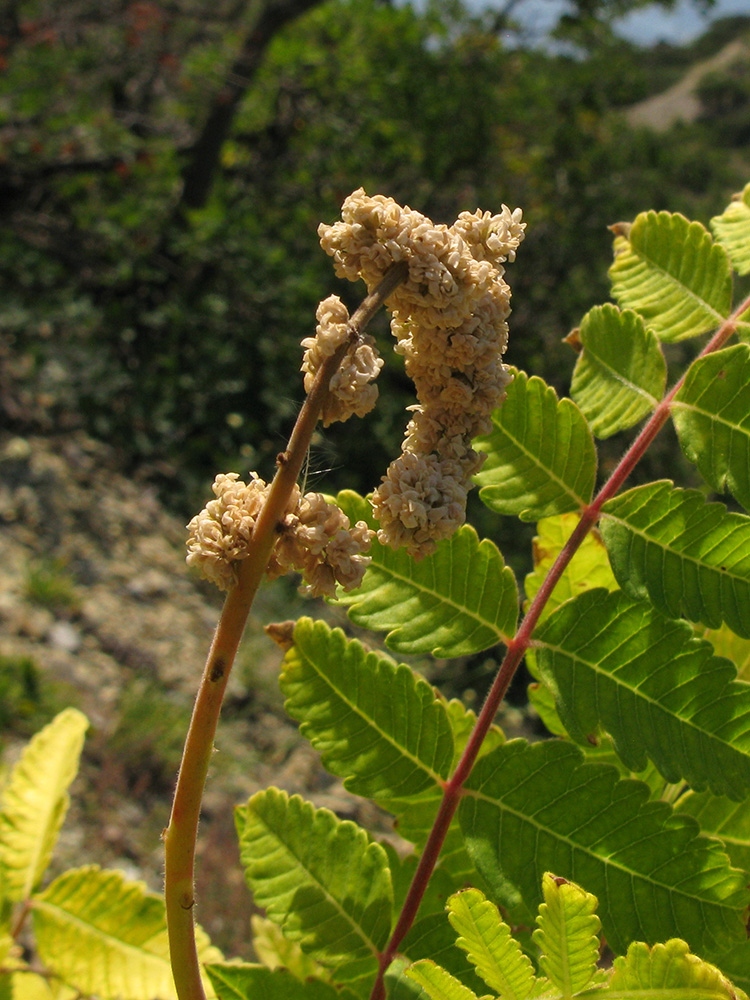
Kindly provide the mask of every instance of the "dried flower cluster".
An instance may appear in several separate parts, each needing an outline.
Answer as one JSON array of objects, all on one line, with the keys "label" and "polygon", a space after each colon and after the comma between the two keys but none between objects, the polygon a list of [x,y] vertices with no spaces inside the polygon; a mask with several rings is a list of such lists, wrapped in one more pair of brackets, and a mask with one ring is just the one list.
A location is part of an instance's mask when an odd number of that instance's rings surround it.
[{"label": "dried flower cluster", "polygon": [[[375,406],[379,389],[371,383],[377,376],[384,363],[377,353],[373,338],[361,335],[352,342],[336,374],[329,382],[329,392],[321,416],[324,427],[335,421],[344,421],[353,415],[362,417]],[[305,374],[304,383],[305,391],[309,393],[316,374],[325,359],[333,355],[349,336],[349,315],[346,306],[333,294],[319,304],[316,315],[318,323],[315,337],[303,339],[302,346],[306,349],[301,369]]]},{"label": "dried flower cluster", "polygon": [[[293,569],[303,574],[306,592],[315,596],[334,595],[337,583],[349,590],[359,586],[370,559],[364,553],[369,549],[373,533],[364,522],[357,522],[352,529],[346,515],[337,507],[326,502],[320,493],[306,493],[304,497],[295,486],[283,519],[278,526],[278,535],[266,573],[272,579]],[[218,475],[212,487],[215,497],[189,524],[188,552],[187,561],[221,589],[228,590],[237,582],[237,561],[247,557],[254,525],[271,487],[255,476],[247,483],[242,482],[236,473]]]},{"label": "dried flower cluster", "polygon": [[322,247],[333,258],[338,275],[352,280],[363,279],[371,292],[392,264],[406,259],[409,266],[408,278],[388,299],[397,351],[404,356],[406,371],[415,383],[418,405],[412,406],[400,457],[393,462],[371,500],[380,526],[378,540],[395,548],[404,546],[415,558],[430,554],[438,540],[450,536],[465,519],[465,504],[472,477],[485,458],[470,447],[472,438],[491,429],[490,413],[501,401],[510,376],[500,360],[507,343],[507,320],[510,310],[510,290],[503,277],[505,261],[512,261],[525,232],[520,211],[462,213],[452,227],[433,224],[428,218],[383,196],[368,197],[361,188],[345,200],[340,223],[319,226]]}]

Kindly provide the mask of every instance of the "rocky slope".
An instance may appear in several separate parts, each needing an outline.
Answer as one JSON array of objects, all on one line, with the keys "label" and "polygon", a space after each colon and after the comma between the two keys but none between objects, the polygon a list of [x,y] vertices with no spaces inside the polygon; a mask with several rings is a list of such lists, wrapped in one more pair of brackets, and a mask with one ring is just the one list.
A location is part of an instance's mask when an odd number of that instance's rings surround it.
[{"label": "rocky slope", "polygon": [[[0,699],[6,708],[3,738],[7,760],[19,751],[23,737],[69,703],[83,710],[92,722],[81,773],[73,789],[71,809],[55,860],[55,870],[87,862],[119,867],[159,891],[162,865],[160,833],[168,818],[171,791],[193,695],[220,606],[220,595],[191,577],[184,564],[184,525],[165,512],[150,488],[119,474],[109,449],[78,433],[59,437],[0,437]],[[365,822],[379,823],[322,770],[315,755],[283,713],[276,682],[280,653],[252,620],[232,681],[217,744],[216,762],[209,780],[200,837],[199,919],[228,954],[248,954],[248,921],[252,906],[238,864],[232,816],[233,805],[270,782]],[[303,608],[292,587],[280,583],[261,594],[259,611],[264,621],[294,617]]]}]

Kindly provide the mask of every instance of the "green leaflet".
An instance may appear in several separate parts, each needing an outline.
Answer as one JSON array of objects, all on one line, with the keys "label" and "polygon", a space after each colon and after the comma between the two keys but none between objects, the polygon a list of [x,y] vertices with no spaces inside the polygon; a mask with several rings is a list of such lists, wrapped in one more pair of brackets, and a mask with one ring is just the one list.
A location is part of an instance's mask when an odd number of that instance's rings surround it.
[{"label": "green leaflet", "polygon": [[302,618],[294,629],[294,644],[285,657],[280,683],[290,716],[301,722],[301,732],[321,753],[324,765],[333,773],[344,778],[347,789],[379,800],[416,795],[448,778],[454,750],[452,729],[444,703],[437,699],[431,686],[405,665],[397,665],[387,657],[373,652],[367,653],[359,642],[347,639],[341,629],[330,630],[324,623]]},{"label": "green leaflet", "polygon": [[596,972],[599,955],[599,935],[601,924],[595,913],[598,902],[596,897],[574,884],[545,873],[542,882],[544,901],[540,906],[537,921],[538,927],[532,938],[541,950],[540,967],[550,981],[567,997],[579,992],[590,984]]},{"label": "green leaflet", "polygon": [[734,196],[729,205],[721,215],[711,219],[710,223],[718,241],[722,244],[730,258],[735,269],[741,276],[750,272],[750,184],[747,184],[742,192]]},{"label": "green leaflet", "polygon": [[272,970],[262,965],[237,963],[210,964],[205,969],[219,1000],[285,1000],[353,1000],[356,995],[347,989],[340,989],[318,979],[308,979],[303,982],[285,969]]},{"label": "green leaflet", "polygon": [[523,1000],[531,994],[536,979],[530,959],[523,953],[517,940],[512,937],[509,927],[502,921],[498,908],[477,889],[469,889],[452,896],[448,903],[449,918],[452,926],[459,935],[457,943],[467,954],[485,983],[505,1000]]},{"label": "green leaflet", "polygon": [[[445,896],[440,911],[417,920],[412,927],[399,948],[400,955],[413,962],[428,958],[438,964],[468,988],[481,994],[484,990],[484,986],[470,957],[465,950],[459,947],[454,933],[445,916]],[[455,882],[448,891],[448,896],[455,886]]]},{"label": "green leaflet", "polygon": [[577,361],[572,378],[571,395],[590,424],[592,432],[599,438],[606,438],[635,424],[655,407],[663,395],[666,382],[666,364],[657,339],[651,331],[647,331],[640,316],[631,310],[620,311],[612,303],[592,308],[583,319],[578,334],[583,350]]},{"label": "green leaflet", "polygon": [[672,342],[701,334],[719,325],[729,314],[731,306],[731,270],[726,253],[721,246],[714,244],[708,231],[698,222],[690,222],[682,215],[650,211],[639,214],[625,235],[617,235],[614,244],[615,259],[610,271],[614,296],[622,307],[637,311],[661,341]]},{"label": "green leaflet", "polygon": [[283,792],[273,787],[257,793],[235,810],[241,858],[257,906],[264,907],[268,916],[281,926],[285,935],[326,966],[335,966],[337,981],[348,982],[375,975],[379,953],[389,935],[393,897],[386,853],[381,846],[370,841],[365,831],[350,821],[341,821],[327,809],[316,809],[296,795],[290,798]]},{"label": "green leaflet", "polygon": [[518,515],[521,520],[532,520],[579,509],[591,500],[596,472],[596,455],[592,435],[585,419],[571,399],[558,399],[555,390],[538,377],[516,372],[504,402],[492,415],[494,429],[489,435],[475,439],[474,448],[488,454],[484,467],[474,478],[480,489],[480,498],[492,510],[503,515]]},{"label": "green leaflet", "polygon": [[[176,996],[169,959],[164,903],[161,897],[148,892],[141,883],[126,881],[121,873],[90,866],[65,872],[32,900],[34,929],[39,955],[46,968],[79,993],[113,999],[126,997],[130,1000],[150,1000],[154,997],[172,998]],[[206,935],[199,929],[197,937],[200,958],[204,961],[221,961],[221,953],[209,945]]]},{"label": "green leaflet", "polygon": [[672,812],[667,803],[648,801],[648,788],[639,781],[619,780],[614,767],[586,763],[575,746],[554,740],[529,745],[519,739],[496,749],[478,763],[468,781],[458,812],[471,856],[490,887],[509,879],[517,887],[529,908],[540,902],[540,883],[544,871],[554,871],[581,883],[598,896],[604,933],[613,951],[622,953],[631,941],[641,938],[652,942],[671,935],[682,935],[697,952],[710,953],[726,947],[728,941],[745,938],[742,912],[749,898],[743,873],[731,869],[717,842],[699,836],[697,823]]},{"label": "green leaflet", "polygon": [[[518,600],[515,579],[494,543],[486,539],[481,541],[473,527],[464,524],[451,539],[440,542],[435,553],[417,562],[403,550],[393,550],[374,539],[370,553],[372,560],[360,588],[349,593],[339,592],[336,603],[347,606],[349,616],[355,624],[369,629],[390,630],[385,642],[392,650],[404,654],[429,653],[436,657],[447,658],[472,654],[507,640],[514,634],[518,612]],[[343,491],[334,499],[353,523],[361,519],[377,529],[369,502],[352,491]]]},{"label": "green leaflet", "polygon": [[414,964],[407,970],[406,975],[419,984],[431,1000],[478,1000],[477,995],[435,962],[427,958]]},{"label": "green leaflet", "polygon": [[605,504],[600,528],[619,584],[628,595],[637,599],[649,599],[661,611],[673,618],[683,617],[716,629],[723,621],[740,636],[750,639],[750,517],[728,512],[721,503],[707,503],[698,491],[675,488],[668,480],[633,488]]},{"label": "green leaflet", "polygon": [[715,793],[741,799],[750,787],[750,685],[736,680],[736,671],[729,661],[712,656],[712,647],[696,638],[686,623],[665,618],[646,603],[636,602],[624,594],[590,590],[557,610],[535,633],[541,674],[556,692],[559,714],[571,737],[581,742],[600,725],[612,736],[618,755],[629,770],[641,771],[650,757],[668,782],[685,780],[698,790],[708,787]]},{"label": "green leaflet", "polygon": [[675,806],[677,811],[695,817],[703,832],[719,837],[722,841],[732,864],[750,873],[750,800],[746,798],[741,802],[735,802],[723,796],[716,796],[708,792],[695,792],[690,791],[679,799]]},{"label": "green leaflet", "polygon": [[76,709],[70,708],[63,711],[31,739],[3,790],[0,817],[0,861],[3,871],[3,894],[11,901],[26,900],[40,881],[48,865],[69,804],[67,789],[77,774],[80,755],[89,720]]},{"label": "green leaflet", "polygon": [[697,359],[691,366],[684,383],[672,403],[671,411],[682,449],[689,460],[696,464],[704,479],[718,492],[730,491],[746,510],[750,511],[750,345],[739,344]]},{"label": "green leaflet", "polygon": [[645,996],[654,995],[656,991],[667,991],[668,996],[679,995],[679,991],[685,991],[686,997],[727,998],[740,1000],[739,993],[717,968],[689,953],[689,948],[685,941],[673,939],[663,944],[658,944],[651,948],[640,942],[634,942],[628,949],[627,956],[616,958],[608,992],[614,999],[622,994],[629,995],[631,991],[643,991]]}]

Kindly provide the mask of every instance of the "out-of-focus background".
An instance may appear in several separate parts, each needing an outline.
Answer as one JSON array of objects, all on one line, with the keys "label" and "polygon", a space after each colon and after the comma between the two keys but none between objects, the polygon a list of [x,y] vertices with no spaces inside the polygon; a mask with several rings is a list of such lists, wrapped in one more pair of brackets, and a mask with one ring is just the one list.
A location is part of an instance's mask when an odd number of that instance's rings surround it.
[{"label": "out-of-focus background", "polygon": [[[312,333],[316,303],[335,291],[353,308],[363,290],[339,281],[317,243],[316,225],[336,219],[342,199],[356,187],[389,195],[447,224],[464,210],[522,206],[528,235],[509,274],[514,300],[508,361],[566,390],[575,356],[562,340],[590,306],[606,298],[611,225],[649,208],[679,211],[707,223],[750,178],[750,22],[744,1],[654,6],[630,0],[508,0],[485,6],[460,0],[324,0],[4,0],[0,15],[0,736],[10,760],[21,740],[70,702],[87,711],[93,725],[58,865],[93,861],[120,866],[159,888],[160,844],[190,704],[221,599],[183,568],[184,523],[206,501],[215,472],[255,470],[267,479],[301,399],[299,339]],[[200,916],[219,944],[246,955],[248,901],[236,862],[230,805],[269,781],[382,827],[325,774],[284,715],[275,680],[280,657],[259,626],[310,611],[287,580],[263,591],[229,693],[201,835]],[[310,484],[325,491],[373,489],[399,445],[411,392],[382,317],[373,327],[386,361],[378,407],[363,423],[336,425],[319,436],[310,458]],[[478,699],[496,657],[492,651],[470,663],[420,665],[449,694]],[[474,502],[471,514],[522,578],[533,530],[485,516]],[[667,434],[641,474],[689,476]],[[530,726],[520,680],[504,722]],[[603,469],[624,443],[616,438],[603,450]],[[674,365],[689,359],[690,344],[671,350]]]}]

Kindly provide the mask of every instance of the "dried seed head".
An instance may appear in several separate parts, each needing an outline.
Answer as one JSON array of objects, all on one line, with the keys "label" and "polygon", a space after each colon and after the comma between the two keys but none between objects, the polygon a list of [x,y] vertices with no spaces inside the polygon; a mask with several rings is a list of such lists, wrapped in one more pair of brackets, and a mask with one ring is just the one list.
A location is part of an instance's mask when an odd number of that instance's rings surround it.
[{"label": "dried seed head", "polygon": [[[295,487],[279,530],[266,573],[272,579],[292,570],[301,572],[305,584],[304,591],[315,596],[333,596],[337,583],[349,590],[359,586],[370,559],[364,553],[369,549],[374,532],[361,521],[352,526],[344,513],[320,494],[310,493],[301,496],[299,490]],[[253,529],[270,487],[255,476],[245,485],[235,473],[217,475],[213,488],[216,498],[188,524],[189,533],[187,562],[224,591],[236,585],[239,560],[247,557]]]}]

